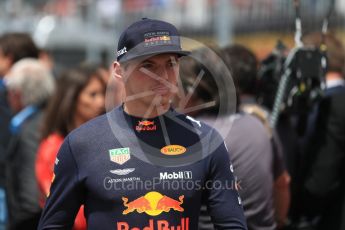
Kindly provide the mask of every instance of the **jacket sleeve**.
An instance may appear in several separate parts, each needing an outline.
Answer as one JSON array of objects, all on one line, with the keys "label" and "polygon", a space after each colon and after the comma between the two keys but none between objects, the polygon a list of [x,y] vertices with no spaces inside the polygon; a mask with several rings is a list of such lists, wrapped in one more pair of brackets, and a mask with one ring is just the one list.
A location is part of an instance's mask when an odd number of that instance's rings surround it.
[{"label": "jacket sleeve", "polygon": [[[209,175],[208,179],[205,184],[206,189],[208,196],[207,203],[208,209],[212,219],[212,221],[216,229],[225,229],[240,230],[247,229],[246,222],[240,197],[238,196],[236,181],[233,174],[233,170],[228,151],[223,141],[222,141],[220,145],[210,156]],[[222,138],[217,132],[216,139]]]},{"label": "jacket sleeve", "polygon": [[73,155],[68,137],[67,137],[61,147],[58,154],[54,170],[54,177],[52,185],[50,189],[50,193],[41,217],[38,229],[40,230],[53,229],[72,229],[73,223],[80,207],[83,202],[83,193],[82,184],[79,179],[77,163]]}]

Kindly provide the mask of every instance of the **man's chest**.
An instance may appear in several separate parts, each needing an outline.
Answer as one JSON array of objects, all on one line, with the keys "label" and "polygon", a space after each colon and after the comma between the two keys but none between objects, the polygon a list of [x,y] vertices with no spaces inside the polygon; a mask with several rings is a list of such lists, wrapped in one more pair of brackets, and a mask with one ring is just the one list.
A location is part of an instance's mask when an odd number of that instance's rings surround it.
[{"label": "man's chest", "polygon": [[[108,149],[104,149],[97,153],[84,164],[80,166],[80,179],[83,180],[84,188],[87,194],[87,199],[106,201],[125,208],[131,205],[140,209],[144,207],[147,209],[163,209],[174,208],[178,209],[187,200],[200,199],[207,173],[206,167],[203,161],[197,162],[190,165],[175,167],[167,167],[159,166],[145,162],[137,158],[132,148],[128,147],[122,148],[111,147]],[[162,157],[170,157],[163,154]],[[134,207],[133,211],[137,211]],[[131,203],[133,201],[137,202]]]},{"label": "man's chest", "polygon": [[[130,147],[126,148],[112,148],[101,151],[92,159],[80,168],[80,179],[83,180],[85,195],[85,209],[89,216],[90,224],[94,222],[93,219],[97,219],[94,215],[99,212],[108,216],[107,220],[116,219],[117,224],[126,226],[134,220],[138,226],[154,225],[163,224],[168,220],[170,225],[179,226],[190,224],[195,224],[199,211],[207,173],[204,162],[202,161],[187,166],[173,167],[166,167],[150,164],[137,158]],[[188,229],[185,225],[183,229]],[[121,225],[117,228],[121,229]]]}]

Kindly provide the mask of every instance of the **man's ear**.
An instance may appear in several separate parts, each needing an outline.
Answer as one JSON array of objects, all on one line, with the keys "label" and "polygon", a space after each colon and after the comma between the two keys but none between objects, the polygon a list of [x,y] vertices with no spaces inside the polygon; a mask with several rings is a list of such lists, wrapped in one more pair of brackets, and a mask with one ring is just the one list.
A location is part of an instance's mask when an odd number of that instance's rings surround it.
[{"label": "man's ear", "polygon": [[117,78],[123,78],[123,72],[122,74],[121,64],[119,62],[115,61],[113,64],[113,68],[114,76]]}]

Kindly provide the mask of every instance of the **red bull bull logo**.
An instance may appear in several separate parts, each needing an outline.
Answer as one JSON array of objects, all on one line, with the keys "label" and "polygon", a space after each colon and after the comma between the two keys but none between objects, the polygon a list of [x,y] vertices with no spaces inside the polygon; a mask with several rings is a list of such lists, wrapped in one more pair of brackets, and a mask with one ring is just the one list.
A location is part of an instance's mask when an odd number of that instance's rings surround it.
[{"label": "red bull bull logo", "polygon": [[182,212],[185,210],[181,206],[183,203],[184,195],[179,196],[178,200],[176,200],[167,196],[163,195],[158,192],[150,192],[143,196],[138,198],[130,202],[128,202],[128,198],[124,197],[122,199],[124,203],[123,203],[126,208],[123,212],[124,216],[132,212],[137,211],[138,213],[142,213],[144,212],[149,215],[152,216],[156,216],[162,213],[163,212],[169,212],[172,210],[180,212]]},{"label": "red bull bull logo", "polygon": [[[126,208],[123,212],[124,215],[134,212],[141,213],[145,213],[151,216],[156,216],[164,212],[168,212],[172,211],[183,212],[184,208],[181,206],[183,203],[184,195],[179,196],[177,200],[167,196],[155,191],[146,194],[134,200],[129,202],[127,197],[122,197],[123,203]],[[141,229],[146,230],[189,230],[189,217],[185,217],[180,219],[180,225],[173,225],[167,220],[156,220],[150,219],[148,225],[142,228],[135,227],[131,227],[128,222],[117,222],[117,230],[137,230]]]},{"label": "red bull bull logo", "polygon": [[146,120],[144,121],[139,121],[138,124],[140,126],[147,126],[154,125],[154,123],[155,122]]},{"label": "red bull bull logo", "polygon": [[124,202],[124,206],[128,208],[122,212],[124,213],[122,214],[126,215],[129,213],[136,211],[139,213],[142,213],[148,210],[152,210],[150,202],[144,197],[142,197],[144,196],[140,197],[131,202],[128,203],[128,198],[124,197],[122,199]]},{"label": "red bull bull logo", "polygon": [[154,122],[155,121],[151,121],[145,120],[143,121],[138,121],[138,125],[136,125],[136,130],[139,131],[155,131],[157,128]]}]

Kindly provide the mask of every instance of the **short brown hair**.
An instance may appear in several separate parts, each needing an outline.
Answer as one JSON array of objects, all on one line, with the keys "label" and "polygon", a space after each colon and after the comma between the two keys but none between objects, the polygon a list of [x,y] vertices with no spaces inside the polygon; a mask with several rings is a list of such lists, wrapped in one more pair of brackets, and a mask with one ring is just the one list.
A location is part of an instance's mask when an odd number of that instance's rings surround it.
[{"label": "short brown hair", "polygon": [[26,33],[7,33],[0,36],[0,48],[5,56],[10,57],[12,61],[12,64],[24,58],[38,58],[39,54],[39,50],[33,41],[30,35]]}]

